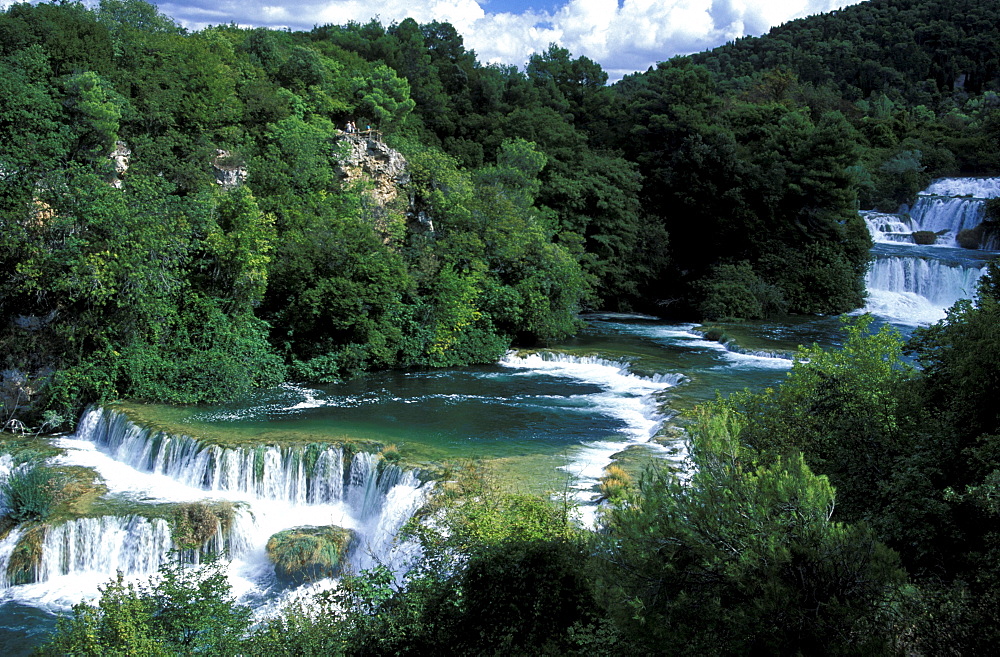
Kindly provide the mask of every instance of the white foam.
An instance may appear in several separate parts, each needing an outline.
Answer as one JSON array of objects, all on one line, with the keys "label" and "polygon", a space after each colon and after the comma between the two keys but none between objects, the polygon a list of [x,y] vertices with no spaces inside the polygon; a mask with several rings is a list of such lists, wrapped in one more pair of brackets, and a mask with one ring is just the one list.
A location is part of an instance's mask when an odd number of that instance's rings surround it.
[{"label": "white foam", "polygon": [[[622,422],[624,428],[614,437],[607,440],[584,442],[570,449],[570,462],[560,467],[572,476],[569,492],[578,503],[582,523],[591,526],[596,522],[597,507],[593,502],[594,488],[615,454],[632,445],[644,445],[665,458],[670,454],[669,450],[650,440],[661,428],[666,418],[657,399],[657,394],[679,383],[684,378],[678,374],[668,374],[645,377],[632,373],[627,363],[594,357],[586,357],[547,352],[522,356],[510,353],[501,361],[501,365],[524,373],[566,377],[595,384],[603,389],[599,392],[582,395],[574,395],[571,399],[584,401],[589,406]],[[684,445],[676,445],[673,449],[682,450]]]}]

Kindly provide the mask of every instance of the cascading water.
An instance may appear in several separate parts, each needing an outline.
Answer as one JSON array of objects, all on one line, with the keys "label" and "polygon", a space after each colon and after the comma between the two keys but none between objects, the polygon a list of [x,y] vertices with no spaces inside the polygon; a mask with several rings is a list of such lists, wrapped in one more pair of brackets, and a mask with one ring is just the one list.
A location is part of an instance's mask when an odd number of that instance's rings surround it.
[{"label": "cascading water", "polygon": [[[895,214],[867,211],[861,212],[874,242],[914,244],[913,232],[935,233],[934,244],[941,246],[959,246],[957,238],[961,231],[973,229],[981,225],[985,218],[985,200],[1000,197],[1000,178],[947,178],[934,181],[928,188],[920,192],[912,206],[904,206]],[[1000,250],[1000,240],[993,231],[982,234],[983,241],[978,247],[985,250]]]},{"label": "cascading water", "polygon": [[[977,227],[983,222],[985,199],[1000,196],[1000,178],[951,178],[936,181],[920,193],[909,213],[895,215],[873,212],[862,212],[874,242],[873,259],[866,280],[868,300],[864,310],[898,323],[915,325],[932,323],[943,318],[947,309],[960,299],[974,297],[978,281],[984,272],[988,261],[997,254],[984,250],[976,251],[957,247],[956,238],[961,231]],[[928,231],[938,234],[936,245],[916,245],[912,236],[916,231]],[[986,243],[986,247],[997,248],[996,244]]]},{"label": "cascading water", "polygon": [[125,575],[146,574],[156,572],[159,567],[168,561],[172,542],[169,524],[163,519],[149,519],[138,516],[104,516],[95,518],[82,518],[69,521],[47,529],[36,581],[45,582],[57,576],[87,572],[110,574],[120,572]]},{"label": "cascading water", "polygon": [[281,500],[296,504],[321,504],[339,501],[343,494],[343,450],[336,446],[311,445],[304,448],[266,445],[249,448],[224,448],[214,445],[208,445],[187,436],[175,436],[141,427],[131,422],[123,414],[98,408],[86,413],[77,434],[82,438],[91,440],[117,460],[143,471],[164,475],[183,484],[209,491],[245,492],[262,499]]},{"label": "cascading water", "polygon": [[[206,520],[215,527],[201,552],[224,553],[231,559],[230,578],[235,590],[255,600],[277,584],[264,547],[270,535],[295,526],[333,524],[353,530],[359,538],[357,553],[348,557],[358,568],[377,562],[399,563],[401,548],[392,541],[402,524],[424,503],[427,490],[415,473],[384,462],[380,455],[360,452],[349,458],[340,446],[313,444],[297,447],[226,448],[139,427],[118,411],[93,407],[82,416],[76,435],[54,441],[65,451],[52,464],[91,467],[101,476],[112,497],[122,505],[163,504],[199,504],[226,509],[226,520]],[[9,588],[7,574],[12,555],[26,534],[17,527],[0,541],[0,578],[8,591],[7,599],[37,604],[56,598],[70,605],[84,595],[96,595],[96,583],[109,580],[117,571],[127,576],[151,575],[171,559],[175,543],[170,522],[158,517],[144,517],[140,512],[74,519],[48,526],[35,526],[41,555],[27,580],[38,583]],[[0,457],[0,474],[9,473],[14,466],[10,456]],[[198,561],[200,552],[186,550],[184,559]],[[69,589],[77,593],[67,598],[63,593]]]}]

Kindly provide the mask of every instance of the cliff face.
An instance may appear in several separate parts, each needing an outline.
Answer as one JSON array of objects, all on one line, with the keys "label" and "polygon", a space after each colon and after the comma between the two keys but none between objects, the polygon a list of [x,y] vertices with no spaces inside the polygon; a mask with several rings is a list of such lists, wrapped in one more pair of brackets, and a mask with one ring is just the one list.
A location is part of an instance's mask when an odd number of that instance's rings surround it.
[{"label": "cliff face", "polygon": [[107,156],[112,170],[108,175],[107,179],[109,184],[116,189],[120,189],[124,186],[121,178],[127,171],[130,165],[132,152],[125,142],[117,140],[115,149]]},{"label": "cliff face", "polygon": [[226,191],[234,189],[244,184],[248,175],[248,171],[244,162],[239,158],[232,155],[230,151],[222,149],[217,149],[216,154],[211,163],[216,183],[222,187]]},{"label": "cliff face", "polygon": [[337,145],[345,150],[335,171],[347,185],[360,181],[371,186],[369,193],[372,199],[380,206],[388,206],[399,197],[400,188],[410,182],[410,176],[407,170],[407,163],[403,155],[374,137],[345,133],[338,138]]},{"label": "cliff face", "polygon": [[387,236],[401,229],[407,228],[412,231],[423,232],[433,231],[432,219],[426,213],[415,208],[413,198],[404,192],[411,180],[406,160],[401,153],[391,148],[375,136],[343,133],[338,137],[337,144],[339,155],[335,171],[347,187],[356,184],[361,186],[372,203],[371,208],[378,229]]}]

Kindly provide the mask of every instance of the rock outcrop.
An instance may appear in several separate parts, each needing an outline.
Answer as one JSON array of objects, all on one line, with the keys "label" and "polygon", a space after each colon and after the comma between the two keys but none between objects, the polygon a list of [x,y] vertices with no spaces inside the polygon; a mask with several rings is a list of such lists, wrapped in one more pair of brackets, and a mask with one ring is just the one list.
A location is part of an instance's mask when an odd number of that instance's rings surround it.
[{"label": "rock outcrop", "polygon": [[344,149],[335,170],[341,179],[348,184],[360,181],[371,186],[369,194],[378,206],[386,207],[398,198],[401,189],[411,181],[404,156],[373,136],[343,133],[337,140],[337,146]]},{"label": "rock outcrop", "polygon": [[128,170],[132,153],[126,143],[122,141],[117,141],[115,149],[108,156],[112,169],[108,176],[107,181],[113,188],[120,189],[124,186],[121,178]]},{"label": "rock outcrop", "polygon": [[244,184],[248,175],[248,171],[246,166],[242,159],[235,156],[228,150],[220,149],[216,149],[216,155],[211,162],[216,183],[226,190],[234,189]]},{"label": "rock outcrop", "polygon": [[407,161],[401,153],[390,147],[374,135],[350,133],[341,133],[337,140],[339,155],[335,171],[346,185],[357,183],[366,188],[367,197],[372,201],[372,212],[378,229],[388,236],[392,233],[393,215],[413,233],[434,233],[433,219],[428,212],[419,206],[412,192],[407,193],[407,187],[411,181]]}]

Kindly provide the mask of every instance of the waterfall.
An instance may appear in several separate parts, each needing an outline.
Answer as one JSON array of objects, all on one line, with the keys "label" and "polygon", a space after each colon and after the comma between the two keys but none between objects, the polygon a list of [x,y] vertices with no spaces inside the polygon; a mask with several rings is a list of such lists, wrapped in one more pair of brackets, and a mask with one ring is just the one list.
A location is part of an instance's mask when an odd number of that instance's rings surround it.
[{"label": "waterfall", "polygon": [[75,519],[49,528],[44,539],[42,557],[36,581],[46,581],[56,576],[86,572],[113,573],[120,572],[126,575],[155,573],[161,565],[167,562],[172,544],[170,528],[165,520],[134,516],[111,516]]},{"label": "waterfall", "polygon": [[981,199],[1000,197],[1000,178],[971,178],[943,178],[935,180],[920,194],[931,195],[961,197],[973,197]]},{"label": "waterfall", "polygon": [[[558,352],[544,351],[521,356],[512,351],[507,354],[500,364],[508,367],[550,369],[546,364],[573,366],[594,366],[590,369],[605,370],[612,373],[611,377],[652,384],[665,387],[677,385],[685,379],[684,375],[677,373],[660,373],[644,376],[633,373],[630,364],[626,362],[611,360],[595,356],[580,356]],[[563,368],[556,368],[556,372],[563,372]],[[607,379],[609,375],[605,374],[601,379]]]},{"label": "waterfall", "polygon": [[8,577],[8,566],[11,556],[21,537],[21,529],[15,526],[0,542],[0,590],[8,588],[10,584]]},{"label": "waterfall", "polygon": [[[244,492],[261,499],[282,500],[296,504],[324,504],[341,500],[344,492],[343,450],[339,446],[317,445],[282,447],[271,445],[230,448],[207,444],[185,435],[172,435],[138,426],[122,413],[102,408],[88,409],[80,423],[77,435],[93,442],[117,460],[143,471],[167,476],[183,484],[209,491]],[[352,479],[352,485],[367,485]]]},{"label": "waterfall", "polygon": [[910,211],[910,224],[913,232],[920,231],[939,233],[938,243],[954,246],[956,237],[960,231],[978,226],[984,218],[984,204],[982,199],[958,197],[920,196]]},{"label": "waterfall", "polygon": [[898,243],[913,243],[912,234],[915,230],[908,217],[896,214],[891,214],[874,211],[861,211],[861,215],[865,222],[873,241],[877,243],[893,242]]},{"label": "waterfall", "polygon": [[[895,215],[869,211],[861,213],[877,246],[873,249],[874,258],[866,278],[868,301],[864,310],[898,323],[913,324],[932,323],[944,318],[947,309],[960,299],[974,297],[979,279],[985,271],[987,261],[984,252],[958,248],[955,239],[960,231],[977,227],[984,219],[985,199],[1000,197],[1000,178],[946,178],[937,180],[919,194],[908,214]],[[919,246],[913,243],[912,232],[929,231],[938,234],[935,246]],[[997,248],[996,236],[986,235],[984,247]]]},{"label": "waterfall", "polygon": [[961,298],[970,298],[974,295],[978,281],[984,272],[984,266],[953,264],[940,260],[910,256],[881,256],[876,258],[869,270],[866,281],[867,287],[871,289],[915,294],[926,299],[933,305],[942,308],[948,308]]},{"label": "waterfall", "polygon": [[[1000,197],[1000,178],[943,178],[935,181],[926,189],[920,192],[912,206],[902,206],[898,214],[869,211],[860,212],[875,243],[914,243],[912,234],[916,232],[931,232],[937,235],[935,244],[945,246],[959,246],[956,239],[961,231],[975,228],[981,224],[985,217],[985,199]],[[1000,250],[1000,237],[992,231],[982,237],[983,241],[979,248],[986,250]]]},{"label": "waterfall", "polygon": [[[334,524],[357,532],[360,547],[350,557],[353,566],[387,562],[403,568],[405,555],[415,548],[396,545],[395,534],[425,500],[428,490],[414,472],[387,462],[381,454],[361,452],[349,457],[339,445],[222,447],[138,426],[116,410],[94,407],[84,412],[75,435],[54,441],[64,451],[52,464],[91,467],[101,476],[111,495],[153,503],[206,503],[211,507],[235,498],[231,514],[219,512],[207,521],[216,529],[200,550],[184,550],[183,559],[197,564],[204,554],[224,554],[231,559],[230,574],[241,590],[256,599],[272,588],[274,575],[264,547],[270,535],[293,526]],[[15,528],[0,541],[0,587],[9,588],[8,567],[19,544],[29,537],[38,544],[38,560],[27,573],[20,558],[18,582],[35,581],[31,588],[17,587],[19,596],[42,600],[82,575],[86,578],[111,578],[117,571],[125,575],[154,574],[171,556],[174,545],[170,522],[158,516],[164,511],[152,511],[149,518],[133,510],[126,514],[72,519],[58,524]],[[0,455],[0,475],[8,474],[15,465],[10,456]],[[77,584],[68,584],[79,596],[89,592]]]},{"label": "waterfall", "polygon": [[369,518],[381,510],[390,491],[397,486],[414,488],[420,484],[412,471],[407,472],[395,465],[385,463],[378,454],[359,453],[352,459],[350,471],[347,499],[350,506],[359,512],[361,518]]}]

